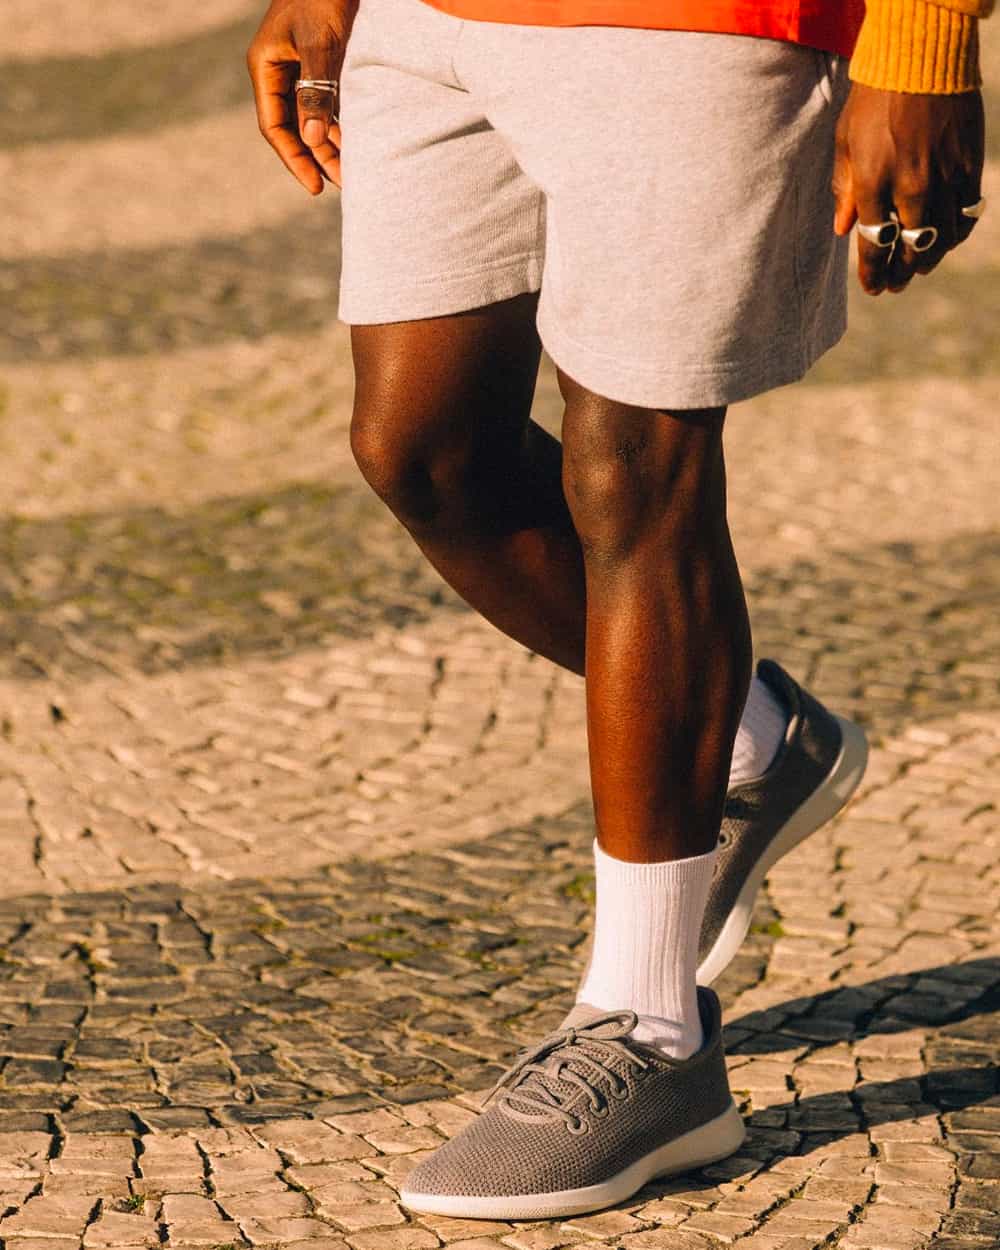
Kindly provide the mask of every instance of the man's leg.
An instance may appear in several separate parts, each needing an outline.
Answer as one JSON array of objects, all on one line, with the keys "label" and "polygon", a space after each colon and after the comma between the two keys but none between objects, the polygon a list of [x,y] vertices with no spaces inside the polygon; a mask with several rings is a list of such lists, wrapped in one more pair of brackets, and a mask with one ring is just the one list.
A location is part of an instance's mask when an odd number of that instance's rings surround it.
[{"label": "man's leg", "polygon": [[598,836],[595,848],[597,904],[593,949],[578,1001],[607,1010],[632,1009],[640,1015],[638,1037],[681,1059],[697,1050],[703,1041],[696,986],[700,934],[712,877],[734,742],[751,675],[752,654],[747,608],[728,528],[722,435],[725,409],[669,412],[614,403],[587,390],[559,371],[565,401],[564,476],[566,494],[584,554],[587,594],[586,690],[591,770]]},{"label": "man's leg", "polygon": [[591,963],[575,1008],[561,1027],[523,1055],[502,1079],[481,1116],[409,1173],[400,1199],[413,1210],[449,1215],[523,1219],[563,1216],[621,1201],[652,1177],[703,1165],[738,1150],[745,1132],[725,1075],[718,998],[696,986],[698,935],[712,873],[734,735],[750,674],[750,641],[746,607],[726,523],[722,431],[724,409],[672,412],[627,406],[590,393],[559,373],[566,404],[563,473],[568,504],[583,549],[587,602],[586,677],[592,776],[599,831],[595,936]]},{"label": "man's leg", "polygon": [[623,405],[594,395],[559,372],[566,402],[564,480],[568,502],[584,552],[587,598],[586,672],[588,728],[598,836],[602,848],[619,859],[640,862],[674,859],[708,853],[719,833],[733,743],[751,673],[750,629],[745,599],[728,528],[722,437],[724,408],[672,413]]},{"label": "man's leg", "polygon": [[530,649],[579,674],[584,670],[585,596],[582,553],[561,487],[562,452],[559,443],[529,418],[541,350],[535,326],[536,294],[527,294],[463,313],[412,321],[351,327],[356,387],[351,446],[365,478],[405,526],[443,578],[490,622]]},{"label": "man's leg", "polygon": [[[356,458],[368,481],[396,514],[443,577],[483,616],[523,645],[576,673],[584,673],[586,616],[583,557],[563,493],[561,444],[529,418],[541,349],[535,327],[536,293],[450,316],[351,328],[357,383],[352,438]],[[747,728],[739,737],[740,771],[735,780],[760,774],[773,757],[784,731],[784,714],[763,684],[755,681],[747,707]]]},{"label": "man's leg", "polygon": [[[679,663],[687,647],[714,649],[710,631],[673,637],[671,611],[687,597],[699,610],[715,596],[738,593],[732,621],[735,630],[746,617],[724,518],[724,475],[721,456],[721,413],[673,415],[616,405],[561,382],[568,402],[567,433],[577,464],[565,475],[562,446],[529,419],[540,351],[535,324],[536,296],[527,294],[454,315],[351,327],[357,378],[352,444],[362,471],[446,580],[487,619],[522,644],[575,672],[584,672],[589,581],[600,602],[611,598],[607,583],[587,572],[574,515],[594,553],[602,545],[589,531],[599,523],[614,538],[615,515],[588,507],[594,485],[581,480],[579,447],[590,426],[618,431],[610,457],[621,482],[637,479],[656,489],[648,501],[637,495],[618,518],[625,525],[649,524],[655,499],[669,496],[677,510],[658,520],[662,542],[644,531],[635,540],[649,555],[641,571],[648,584],[643,617],[654,632],[674,639],[669,672],[624,636],[622,616],[591,618],[600,656],[615,646],[632,647],[631,685],[614,685],[622,725],[647,735],[644,760],[659,760],[658,788],[677,803],[686,792],[693,819],[673,819],[671,838],[695,837],[717,823],[716,752],[737,748],[728,777],[730,785],[754,785],[767,772],[740,828],[731,832],[730,847],[712,883],[697,955],[703,984],[711,983],[731,961],[747,932],[757,891],[767,867],[840,809],[864,771],[863,737],[842,757],[833,719],[772,664],[769,680],[754,676],[739,720],[746,673],[729,672],[725,647],[705,671]],[[680,681],[707,702],[706,742],[693,756],[690,739],[672,742],[677,727],[645,720],[648,699],[659,699],[662,682],[666,696],[676,701]],[[610,802],[601,796],[621,792],[627,837],[646,845],[643,822],[630,819],[637,798],[629,797],[630,766],[619,753],[601,750],[596,795],[605,825]],[[672,442],[695,449],[704,460],[697,482],[661,481],[644,468],[650,455],[672,463],[653,427],[676,430]],[[665,538],[693,523],[683,508],[698,507],[713,518],[687,550],[668,549]],[[833,725],[823,737],[823,759],[805,760],[797,746],[802,726]],[[627,584],[616,560],[597,554],[602,569]],[[714,710],[725,704],[736,721],[723,728]],[[716,552],[719,564],[694,559],[703,549]],[[577,494],[571,515],[562,483]],[[677,790],[691,768],[693,789]],[[589,469],[606,476],[597,459]]]},{"label": "man's leg", "polygon": [[602,842],[624,859],[674,858],[708,850],[717,836],[732,745],[749,681],[750,651],[746,607],[726,522],[721,411],[669,414],[617,404],[591,394],[560,373],[566,407],[564,452],[528,417],[540,351],[533,320],[533,296],[521,297],[454,316],[352,328],[357,380],[352,442],[361,469],[445,579],[489,620],[524,644],[581,673],[588,648],[588,715],[594,754],[595,799]]}]

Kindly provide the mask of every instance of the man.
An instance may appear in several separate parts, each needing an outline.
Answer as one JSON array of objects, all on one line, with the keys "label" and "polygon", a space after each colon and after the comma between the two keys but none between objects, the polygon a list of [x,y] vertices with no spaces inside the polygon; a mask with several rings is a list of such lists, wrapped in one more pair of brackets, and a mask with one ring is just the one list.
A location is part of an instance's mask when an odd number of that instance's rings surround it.
[{"label": "man", "polygon": [[[351,443],[362,471],[443,576],[490,621],[528,647],[584,675],[596,824],[596,925],[590,964],[565,1027],[518,1058],[479,1118],[409,1175],[402,1200],[418,1212],[503,1219],[559,1217],[622,1201],[652,1177],[701,1165],[737,1150],[745,1132],[726,1083],[717,997],[704,987],[728,964],[747,931],[754,895],[768,867],[843,806],[865,769],[865,737],[765,660],[752,675],[749,620],[727,526],[722,431],[727,405],[796,379],[843,334],[847,234],[859,223],[859,277],[867,292],[900,291],[969,235],[980,212],[983,139],[976,24],[992,0],[870,0],[866,17],[858,0],[425,0],[275,0],[249,53],[261,127],[291,171],[314,194],[327,178],[342,188],[343,242],[340,317],[351,325],[357,384]],[[566,408],[561,446],[528,419],[542,344],[554,359]]]}]

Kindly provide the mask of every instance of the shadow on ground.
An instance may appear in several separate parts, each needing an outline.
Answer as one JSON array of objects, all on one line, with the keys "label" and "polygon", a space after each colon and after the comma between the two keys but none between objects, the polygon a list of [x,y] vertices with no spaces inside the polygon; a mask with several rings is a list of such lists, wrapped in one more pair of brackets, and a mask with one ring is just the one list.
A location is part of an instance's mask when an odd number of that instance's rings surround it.
[{"label": "shadow on ground", "polygon": [[[441,610],[464,611],[466,606],[433,572],[402,528],[370,492],[350,486],[289,485],[263,495],[222,498],[177,514],[154,508],[34,520],[9,518],[0,522],[0,675],[25,679],[52,674],[85,677],[112,669],[154,672],[257,654],[277,655],[366,634],[377,624],[405,626]],[[839,707],[880,730],[892,731],[915,720],[1000,705],[1000,533],[966,533],[935,542],[876,544],[857,550],[828,550],[820,559],[755,569],[746,577],[759,653],[790,657],[793,667]]]},{"label": "shadow on ground", "polygon": [[215,499],[197,510],[175,514],[156,508],[38,520],[0,520],[0,675],[28,678],[56,673],[82,677],[125,667],[148,673],[260,653],[271,656],[369,633],[377,623],[400,627],[424,620],[446,603],[458,608],[460,602],[425,563],[406,533],[372,493],[363,490],[302,484],[271,490],[265,495]]},{"label": "shadow on ground", "polygon": [[179,40],[150,47],[116,50],[97,56],[43,58],[0,63],[0,148],[14,148],[52,141],[100,139],[127,132],[146,132],[190,121],[242,103],[248,107],[248,125],[252,125],[251,92],[243,57],[260,19],[255,16]]},{"label": "shadow on ground", "polygon": [[[48,1127],[54,1115],[64,1127],[108,1132],[141,1121],[164,1128],[306,1115],[316,1103],[355,1107],[382,1100],[404,1103],[490,1085],[518,1047],[557,1024],[573,999],[590,909],[591,812],[582,804],[561,816],[458,846],[443,855],[416,853],[388,863],[346,862],[308,879],[274,884],[253,880],[196,889],[167,885],[0,902],[0,1128]],[[846,1042],[919,1028],[928,1030],[926,1076],[862,1085],[763,1109],[759,1126],[794,1131],[796,1149],[808,1148],[810,1134],[857,1132],[860,1125],[923,1114],[922,1106],[954,1111],[994,1098],[1000,1049],[1000,960],[985,957],[830,989],[729,1020],[725,1037],[732,1056],[778,1056],[788,1064]],[[767,968],[772,913],[764,902],[753,934],[718,988],[727,1002],[759,981]]]}]

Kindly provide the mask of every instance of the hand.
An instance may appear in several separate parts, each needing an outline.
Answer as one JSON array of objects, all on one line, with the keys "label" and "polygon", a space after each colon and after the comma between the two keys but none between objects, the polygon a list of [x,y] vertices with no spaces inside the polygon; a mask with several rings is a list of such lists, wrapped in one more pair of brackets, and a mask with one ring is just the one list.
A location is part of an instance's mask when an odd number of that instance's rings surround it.
[{"label": "hand", "polygon": [[859,280],[866,292],[876,295],[886,289],[901,292],[916,274],[928,274],[953,247],[966,240],[976,224],[959,210],[980,200],[984,150],[984,110],[979,91],[952,95],[910,94],[868,88],[855,83],[839,121],[833,187],[836,200],[835,232],[845,236],[858,220],[867,225],[887,221],[895,211],[904,229],[933,225],[939,230],[938,240],[930,250],[918,253],[900,239],[893,248],[881,248],[858,237]]},{"label": "hand", "polygon": [[337,117],[339,96],[327,91],[304,89],[296,94],[295,83],[299,77],[338,81],[347,41],[359,0],[273,0],[247,53],[247,63],[252,81],[260,130],[289,170],[313,196],[322,193],[325,178],[341,187],[340,151],[341,133]]}]

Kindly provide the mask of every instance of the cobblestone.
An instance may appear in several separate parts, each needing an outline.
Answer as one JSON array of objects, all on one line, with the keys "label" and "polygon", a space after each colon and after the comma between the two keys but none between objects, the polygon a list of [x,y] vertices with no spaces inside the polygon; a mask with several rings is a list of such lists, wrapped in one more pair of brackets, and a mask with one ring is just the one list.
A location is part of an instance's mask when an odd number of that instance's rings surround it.
[{"label": "cobblestone", "polygon": [[[117,1228],[137,1230],[159,1220],[173,1240],[198,1245],[241,1236],[253,1243],[325,1235],[331,1225],[343,1236],[396,1228],[418,1247],[432,1237],[516,1246],[517,1229],[406,1217],[382,1168],[429,1147],[467,1119],[461,1093],[485,1085],[517,1046],[514,1028],[531,1032],[569,1003],[575,979],[574,962],[553,963],[532,943],[521,945],[515,915],[558,909],[580,948],[589,910],[573,886],[586,869],[590,813],[580,805],[563,815],[456,845],[440,853],[416,852],[392,862],[345,861],[284,884],[244,881],[185,889],[164,884],[90,894],[15,899],[19,931],[7,945],[2,985],[3,1035],[29,1036],[35,1020],[70,999],[80,1005],[62,1044],[59,1080],[47,1069],[22,1093],[4,1084],[0,1113],[13,1174],[41,1191],[3,1221],[4,1234],[82,1235],[91,1246]],[[751,1117],[751,1155],[705,1172],[718,1181],[692,1190],[690,1179],[650,1186],[622,1209],[522,1233],[526,1248],[565,1235],[608,1241],[667,1226],[739,1243],[760,1228],[778,1235],[845,1233],[860,1247],[876,1226],[931,1235],[956,1204],[953,1134],[975,1129],[1000,1142],[994,1121],[1000,969],[990,953],[951,965],[860,981],[867,1009],[842,1039],[819,1028],[843,992],[814,980],[808,1000],[794,996],[802,976],[767,963],[780,939],[761,931],[748,944],[756,974],[726,974],[732,1077]],[[938,979],[950,969],[975,989],[919,1035],[899,1027],[898,1004],[921,978]],[[141,935],[180,987],[176,996],[115,994],[136,970],[114,959]],[[959,1190],[983,1205],[997,1174],[992,1151],[959,1151]],[[389,926],[395,940],[446,958],[455,973],[446,980],[426,977],[380,945]],[[141,1211],[91,1215],[100,1187],[113,1181],[147,1196]],[[779,1067],[772,1055],[798,1056],[783,1092],[775,1081],[760,1111],[749,1071]],[[503,1005],[490,992],[546,976],[549,999]],[[904,1056],[865,1080],[875,1098],[851,1094],[856,1069],[875,1052]],[[133,1044],[89,1083],[85,1057],[111,1038]],[[806,869],[835,853],[843,821],[796,853]],[[97,1180],[99,1189],[77,1197],[47,1197],[50,1185],[66,1176]],[[950,1217],[949,1236],[988,1226],[989,1207]],[[505,882],[471,913],[466,899],[497,868]],[[126,1110],[135,1130],[95,1119],[67,1131],[67,1120]],[[54,959],[62,970],[51,1000],[32,971]],[[185,917],[204,935],[200,946],[163,945],[184,930]],[[465,1021],[465,1035],[427,1029],[440,1017]],[[455,901],[432,888],[443,872],[452,878]],[[176,1109],[193,1116],[190,1127],[157,1117]],[[407,881],[423,882],[419,898],[403,905]],[[485,1054],[465,1039],[478,1034],[496,1041]],[[853,1232],[858,1210],[871,1213],[868,1232]],[[210,958],[185,966],[184,951],[206,950]],[[393,913],[370,911],[376,899],[393,900]],[[494,939],[485,950],[469,938],[485,930]],[[209,995],[214,983],[227,987],[226,999]],[[337,994],[313,995],[325,980]],[[829,1073],[816,1089],[804,1077]],[[82,952],[105,951],[99,966]]]},{"label": "cobblestone", "polygon": [[[1000,782],[1000,608],[995,439],[998,215],[934,278],[898,301],[853,301],[854,331],[802,387],[762,397],[731,416],[732,512],[760,653],[772,653],[872,734],[872,766],[851,809],[771,873],[747,944],[722,981],[729,1065],[750,1134],[739,1156],[696,1174],[651,1184],[618,1209],[562,1222],[518,1224],[410,1217],[396,1199],[408,1169],[469,1120],[504,1062],[568,1008],[584,956],[592,892],[581,684],[499,637],[439,582],[349,464],[349,336],[331,320],[337,270],[335,196],[309,211],[259,144],[247,101],[241,49],[258,15],[240,0],[106,2],[98,12],[12,0],[20,46],[0,52],[0,291],[9,314],[0,333],[0,846],[0,1241],[4,1250],[107,1250],[145,1246],[299,1250],[720,1250],[983,1250],[1000,1240]],[[535,405],[542,425],[558,428],[559,392],[546,359]],[[991,23],[985,38],[988,69],[1000,48]],[[63,92],[44,90],[57,65]]]}]

